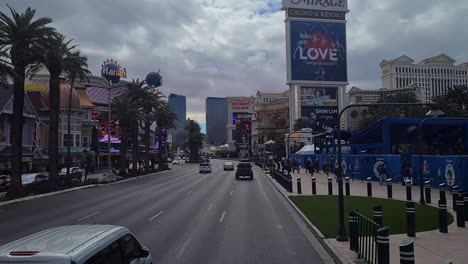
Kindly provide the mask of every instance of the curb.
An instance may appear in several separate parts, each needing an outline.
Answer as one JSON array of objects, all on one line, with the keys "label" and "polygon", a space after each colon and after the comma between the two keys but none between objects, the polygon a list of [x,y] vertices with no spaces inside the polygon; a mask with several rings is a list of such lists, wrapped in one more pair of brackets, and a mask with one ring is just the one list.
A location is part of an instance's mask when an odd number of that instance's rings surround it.
[{"label": "curb", "polygon": [[342,255],[337,253],[334,249],[329,243],[324,236],[319,230],[319,229],[312,224],[309,220],[302,212],[289,198],[284,192],[284,191],[279,188],[268,175],[266,175],[261,168],[255,165],[258,170],[269,180],[279,193],[283,196],[290,206],[291,206],[304,222],[307,225],[307,229],[311,231],[312,233],[317,239],[322,246],[332,258],[336,263],[349,263],[344,258],[340,257]]},{"label": "curb", "polygon": [[156,175],[171,170],[164,170],[166,171],[162,171],[150,174],[144,175],[139,176],[111,183],[105,184],[95,184],[77,187],[59,191],[42,194],[30,196],[12,200],[1,202],[0,203],[0,207],[13,204],[29,201],[46,197],[54,196],[60,194],[71,192],[97,187],[107,186],[117,184],[134,180],[148,177]]}]

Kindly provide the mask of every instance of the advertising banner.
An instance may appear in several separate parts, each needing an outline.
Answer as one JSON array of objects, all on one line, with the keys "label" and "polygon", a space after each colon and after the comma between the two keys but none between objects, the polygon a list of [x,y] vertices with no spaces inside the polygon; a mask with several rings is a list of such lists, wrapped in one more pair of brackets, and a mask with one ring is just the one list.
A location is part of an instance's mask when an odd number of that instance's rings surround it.
[{"label": "advertising banner", "polygon": [[348,1],[346,0],[283,0],[282,5],[283,9],[291,8],[310,9],[319,10],[338,11],[342,11],[347,12],[348,10]]},{"label": "advertising banner", "polygon": [[[423,156],[423,174],[424,180],[430,179],[432,187],[437,187],[441,183],[446,183],[447,187],[451,187],[455,185],[459,185],[461,189],[466,189],[468,186],[468,175],[467,177],[468,169],[468,156]],[[420,167],[420,163],[419,156],[413,156],[412,162],[413,170],[419,176]],[[418,182],[418,177],[415,177],[415,181]]]},{"label": "advertising banner", "polygon": [[346,32],[346,27],[345,23],[320,22],[314,21],[301,21],[291,20],[289,23],[290,41],[289,45],[290,51],[290,72],[288,77],[290,82],[325,82],[344,83],[348,81],[347,76]]},{"label": "advertising banner", "polygon": [[325,130],[329,128],[333,129],[338,126],[338,87],[301,87],[301,117],[306,120],[312,123],[313,126],[319,126]]}]

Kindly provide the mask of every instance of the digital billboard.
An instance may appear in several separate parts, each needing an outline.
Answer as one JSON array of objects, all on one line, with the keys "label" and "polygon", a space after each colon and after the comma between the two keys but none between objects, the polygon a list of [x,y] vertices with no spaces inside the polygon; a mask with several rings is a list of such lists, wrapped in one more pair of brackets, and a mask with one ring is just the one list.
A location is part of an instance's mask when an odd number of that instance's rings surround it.
[{"label": "digital billboard", "polygon": [[288,78],[290,82],[333,82],[338,83],[347,82],[347,65],[346,42],[346,24],[342,23],[290,20],[289,25],[290,42],[289,45],[290,69]]},{"label": "digital billboard", "polygon": [[338,124],[338,87],[301,87],[301,117],[304,119],[309,121],[315,127],[319,127],[324,130],[337,128]]}]

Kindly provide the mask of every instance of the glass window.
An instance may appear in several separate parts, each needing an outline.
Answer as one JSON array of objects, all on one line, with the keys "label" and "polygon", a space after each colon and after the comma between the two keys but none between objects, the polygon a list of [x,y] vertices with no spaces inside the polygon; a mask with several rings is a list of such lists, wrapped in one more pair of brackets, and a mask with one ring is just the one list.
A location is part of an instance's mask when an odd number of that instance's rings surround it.
[{"label": "glass window", "polygon": [[75,146],[78,147],[80,146],[80,135],[75,135]]},{"label": "glass window", "polygon": [[109,246],[105,248],[85,262],[85,264],[121,264],[122,262],[122,253],[119,242],[115,242]]},{"label": "glass window", "polygon": [[123,250],[124,263],[127,264],[132,263],[130,262],[136,259],[139,254],[140,248],[140,246],[136,239],[131,235],[127,235],[123,237],[122,236],[121,241]]},{"label": "glass window", "polygon": [[64,134],[63,137],[63,146],[65,147],[69,146],[73,146],[73,134]]},{"label": "glass window", "polygon": [[88,141],[88,137],[84,137],[83,135],[82,140],[82,147],[86,147],[85,148],[89,146],[88,143],[89,145]]}]

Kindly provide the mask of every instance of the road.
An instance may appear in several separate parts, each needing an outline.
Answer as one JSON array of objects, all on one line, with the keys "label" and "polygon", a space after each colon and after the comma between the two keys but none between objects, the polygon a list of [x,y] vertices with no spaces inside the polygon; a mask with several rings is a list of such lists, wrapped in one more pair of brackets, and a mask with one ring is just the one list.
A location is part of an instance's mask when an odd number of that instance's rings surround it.
[{"label": "road", "polygon": [[125,226],[134,232],[138,240],[149,247],[155,263],[288,263],[324,263],[322,259],[327,259],[326,253],[298,218],[265,176],[255,169],[254,181],[243,180],[235,181],[234,172],[223,172],[223,161],[212,161],[213,173],[200,175],[197,165],[176,166],[171,170],[156,175],[116,184],[82,190],[0,207],[0,245],[44,229],[56,226],[72,224],[112,224]]}]

